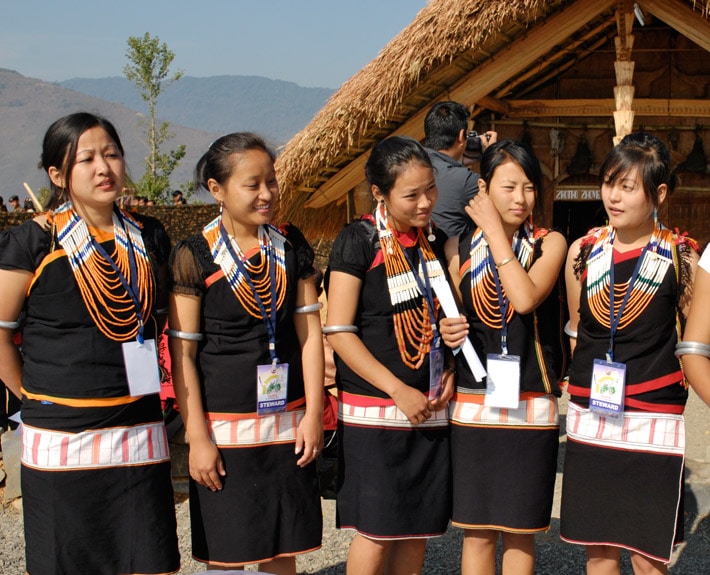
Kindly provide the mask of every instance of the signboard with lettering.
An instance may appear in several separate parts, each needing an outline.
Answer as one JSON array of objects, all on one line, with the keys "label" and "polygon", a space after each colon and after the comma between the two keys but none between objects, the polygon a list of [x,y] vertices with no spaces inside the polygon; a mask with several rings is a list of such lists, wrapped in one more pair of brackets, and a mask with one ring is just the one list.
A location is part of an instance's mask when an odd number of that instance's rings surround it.
[{"label": "signboard with lettering", "polygon": [[556,201],[600,201],[601,198],[599,189],[592,189],[586,188],[580,189],[559,187],[561,188],[556,189],[554,199]]}]

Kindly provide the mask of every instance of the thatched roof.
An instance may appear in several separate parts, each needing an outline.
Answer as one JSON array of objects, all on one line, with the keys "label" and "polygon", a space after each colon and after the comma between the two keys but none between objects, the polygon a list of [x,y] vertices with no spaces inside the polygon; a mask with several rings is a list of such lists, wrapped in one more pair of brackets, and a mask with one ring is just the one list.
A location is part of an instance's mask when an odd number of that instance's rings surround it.
[{"label": "thatched roof", "polygon": [[[430,0],[409,26],[397,36],[367,65],[341,87],[306,127],[287,144],[276,163],[282,195],[281,217],[293,221],[311,235],[333,235],[344,222],[344,203],[348,192],[364,179],[364,163],[373,144],[388,135],[403,134],[422,139],[424,115],[435,101],[451,99],[476,107],[491,109],[504,105],[504,98],[518,98],[616,36],[618,32],[617,9],[632,10],[634,3],[627,0]],[[710,50],[710,28],[707,19],[710,0],[637,0],[641,9],[679,30],[706,50]]]}]

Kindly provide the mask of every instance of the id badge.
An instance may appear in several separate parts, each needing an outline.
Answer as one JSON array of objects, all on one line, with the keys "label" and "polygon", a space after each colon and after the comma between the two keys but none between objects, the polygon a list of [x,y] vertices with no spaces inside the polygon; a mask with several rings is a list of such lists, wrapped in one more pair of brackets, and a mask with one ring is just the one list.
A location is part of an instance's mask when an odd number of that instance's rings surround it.
[{"label": "id badge", "polygon": [[287,406],[288,364],[280,363],[279,364],[257,365],[257,416],[269,414],[286,412]]},{"label": "id badge", "polygon": [[134,397],[157,393],[160,391],[160,372],[155,339],[145,339],[142,344],[135,340],[122,343],[124,362],[129,390],[129,394]]},{"label": "id badge", "polygon": [[600,359],[594,359],[590,396],[589,409],[594,412],[615,417],[619,417],[623,414],[626,366],[622,363],[612,362]]},{"label": "id badge", "polygon": [[484,405],[491,407],[515,409],[519,407],[520,393],[520,357],[515,355],[487,354],[487,379]]},{"label": "id badge", "polygon": [[429,354],[429,358],[430,378],[428,399],[433,400],[437,398],[442,394],[443,390],[444,354],[442,348],[434,348],[432,347]]}]

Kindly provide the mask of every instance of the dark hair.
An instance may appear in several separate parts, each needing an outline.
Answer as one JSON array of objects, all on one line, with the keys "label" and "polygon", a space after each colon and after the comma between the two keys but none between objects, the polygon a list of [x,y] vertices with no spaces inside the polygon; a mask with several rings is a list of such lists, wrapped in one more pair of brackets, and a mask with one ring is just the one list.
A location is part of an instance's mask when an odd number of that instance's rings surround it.
[{"label": "dark hair", "polygon": [[262,138],[255,134],[247,132],[237,132],[220,137],[212,143],[205,154],[201,157],[196,166],[194,176],[195,186],[198,190],[200,186],[209,192],[208,180],[213,179],[222,186],[229,178],[235,165],[233,154],[240,154],[250,150],[261,150],[268,154],[272,161],[276,160],[276,155],[266,144]]},{"label": "dark hair", "polygon": [[14,195],[10,196],[8,201],[10,202],[17,201],[19,202],[19,197],[17,195]]},{"label": "dark hair", "polygon": [[[97,115],[85,112],[78,112],[61,118],[54,122],[48,129],[44,136],[41,159],[39,166],[48,173],[50,167],[55,167],[63,173],[66,190],[70,188],[71,171],[74,165],[78,141],[82,134],[91,128],[98,127],[103,128],[119,149],[121,156],[124,156],[124,150],[117,131],[111,122],[105,118]],[[50,186],[51,194],[45,207],[51,209],[57,207],[63,200],[64,189],[56,187],[50,178]]]},{"label": "dark hair", "polygon": [[424,123],[425,138],[424,145],[430,149],[439,150],[444,150],[453,146],[462,130],[466,131],[468,128],[468,122],[470,115],[469,110],[462,104],[451,101],[435,103],[427,114]]},{"label": "dark hair", "polygon": [[624,176],[634,168],[638,168],[646,197],[658,208],[658,188],[663,184],[667,185],[669,197],[673,192],[677,182],[677,176],[671,168],[670,154],[668,148],[658,137],[642,132],[637,132],[625,136],[618,145],[609,152],[600,170],[600,184],[612,184],[618,179]]},{"label": "dark hair", "polygon": [[480,176],[489,186],[494,173],[499,166],[507,162],[511,161],[519,166],[533,185],[535,190],[535,207],[540,208],[543,189],[543,178],[540,163],[531,146],[525,143],[504,139],[488,146],[481,156],[480,165]]},{"label": "dark hair", "polygon": [[373,149],[368,159],[365,167],[366,177],[369,183],[376,186],[384,196],[388,196],[398,177],[409,163],[416,162],[433,169],[429,155],[421,144],[412,138],[400,136],[394,136],[378,142]]}]

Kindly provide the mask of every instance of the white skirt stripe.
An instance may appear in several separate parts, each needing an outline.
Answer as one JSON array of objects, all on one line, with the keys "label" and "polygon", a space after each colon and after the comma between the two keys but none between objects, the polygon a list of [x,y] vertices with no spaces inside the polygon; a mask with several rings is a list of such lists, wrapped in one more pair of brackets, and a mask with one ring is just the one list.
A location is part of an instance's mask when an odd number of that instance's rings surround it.
[{"label": "white skirt stripe", "polygon": [[167,437],[163,423],[159,422],[129,427],[122,427],[71,433],[47,430],[22,424],[22,464],[33,468],[48,470],[65,470],[92,469],[150,464],[169,460],[169,451]]},{"label": "white skirt stripe", "polygon": [[567,433],[569,438],[579,442],[622,450],[659,453],[683,456],[685,448],[685,428],[683,415],[662,413],[626,412],[623,417],[617,418],[601,415],[570,402],[568,406],[567,423]]},{"label": "white skirt stripe", "polygon": [[305,414],[305,408],[288,412],[235,420],[207,420],[207,425],[214,443],[219,446],[242,446],[287,443],[295,441],[299,424]]},{"label": "white skirt stripe", "polygon": [[490,407],[482,404],[471,402],[452,401],[450,405],[451,415],[451,421],[462,425],[508,427],[553,428],[559,426],[559,414],[557,398],[551,395],[545,395],[525,400],[521,400],[517,409]]},{"label": "white skirt stripe", "polygon": [[410,422],[407,417],[396,405],[362,407],[344,403],[339,401],[339,418],[345,424],[359,426],[382,427],[417,429],[426,428],[444,428],[448,426],[448,413],[446,409],[433,412],[431,417],[426,422],[415,425]]}]

